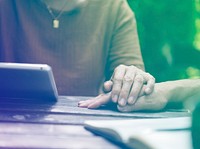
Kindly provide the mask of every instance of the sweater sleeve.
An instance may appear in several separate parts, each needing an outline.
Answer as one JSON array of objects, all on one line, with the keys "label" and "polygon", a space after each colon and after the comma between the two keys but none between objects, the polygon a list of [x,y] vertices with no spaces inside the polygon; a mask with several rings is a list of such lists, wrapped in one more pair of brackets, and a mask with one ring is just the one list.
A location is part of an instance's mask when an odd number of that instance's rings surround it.
[{"label": "sweater sleeve", "polygon": [[137,30],[135,15],[134,14],[130,8],[126,0],[121,0],[119,4],[116,16],[114,29],[113,31],[109,54],[108,56],[108,60],[106,74],[106,79],[109,79],[113,72],[116,67],[121,64],[128,65],[133,65],[139,68],[144,69],[143,59],[141,54],[139,42]]}]

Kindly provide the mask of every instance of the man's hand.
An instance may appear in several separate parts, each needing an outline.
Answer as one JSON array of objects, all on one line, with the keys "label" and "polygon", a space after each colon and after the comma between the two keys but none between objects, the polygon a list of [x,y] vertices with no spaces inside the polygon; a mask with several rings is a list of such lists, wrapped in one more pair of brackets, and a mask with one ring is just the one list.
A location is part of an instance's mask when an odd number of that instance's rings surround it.
[{"label": "man's hand", "polygon": [[[142,111],[145,110],[156,111],[164,108],[168,102],[168,95],[167,97],[168,92],[166,88],[161,85],[161,83],[157,83],[156,85],[155,83],[155,88],[153,92],[149,95],[142,95],[144,96],[139,95],[139,97],[137,101],[132,105],[130,105],[122,106],[118,105],[118,110],[122,112]],[[91,109],[100,107],[103,104],[105,104],[113,100],[111,98],[111,93],[106,93],[108,94],[102,94],[98,96],[88,100],[79,102],[79,107],[91,108]],[[143,86],[142,91],[146,90],[145,89]]]},{"label": "man's hand", "polygon": [[135,104],[131,105],[127,105],[122,107],[123,106],[118,105],[118,110],[122,112],[142,111],[158,111],[164,109],[167,104],[169,101],[167,94],[168,94],[167,90],[161,85],[158,82],[155,86],[154,90],[151,94],[142,96],[138,98],[137,102]]},{"label": "man's hand", "polygon": [[[115,70],[111,78],[111,80],[104,83],[104,89],[106,92],[111,91],[111,96],[112,100],[114,103],[118,103],[121,106],[125,106],[127,103],[131,105],[134,104],[139,96],[140,95],[147,95],[151,93],[152,93],[153,89],[154,89],[155,79],[153,76],[134,66],[130,66],[120,65]],[[142,94],[141,91],[141,90],[144,86],[145,88],[143,92]]]},{"label": "man's hand", "polygon": [[106,94],[101,94],[98,96],[91,99],[86,100],[82,101],[81,100],[78,104],[79,107],[92,109],[100,107],[100,106],[108,103],[111,102],[111,92],[110,92]]}]

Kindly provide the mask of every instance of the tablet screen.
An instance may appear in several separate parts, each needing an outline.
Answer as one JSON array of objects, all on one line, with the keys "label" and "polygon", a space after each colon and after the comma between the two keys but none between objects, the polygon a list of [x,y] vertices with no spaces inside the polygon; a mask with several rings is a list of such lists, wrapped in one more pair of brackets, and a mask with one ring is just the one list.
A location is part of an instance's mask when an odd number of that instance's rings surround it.
[{"label": "tablet screen", "polygon": [[0,100],[7,99],[7,98],[14,99],[24,99],[31,100],[50,101],[56,101],[58,97],[58,94],[51,67],[45,64],[34,64],[14,63],[0,63]]}]

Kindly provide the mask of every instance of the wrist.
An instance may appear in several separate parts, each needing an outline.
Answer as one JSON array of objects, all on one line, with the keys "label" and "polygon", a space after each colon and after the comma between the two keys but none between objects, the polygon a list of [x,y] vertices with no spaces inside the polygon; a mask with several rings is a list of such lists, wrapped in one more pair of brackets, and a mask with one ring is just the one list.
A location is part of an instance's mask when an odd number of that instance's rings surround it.
[{"label": "wrist", "polygon": [[176,90],[175,83],[172,81],[167,81],[165,82],[157,83],[158,89],[159,91],[160,89],[160,93],[161,91],[163,98],[164,96],[167,101],[168,102],[173,102],[176,95],[174,94],[176,94]]},{"label": "wrist", "polygon": [[169,102],[183,102],[191,97],[195,95],[199,95],[200,85],[200,80],[198,79],[194,80],[190,79],[184,79],[186,80],[182,80],[170,81],[164,82],[161,84],[165,87],[162,87],[167,91],[163,91],[165,92],[165,95]]}]

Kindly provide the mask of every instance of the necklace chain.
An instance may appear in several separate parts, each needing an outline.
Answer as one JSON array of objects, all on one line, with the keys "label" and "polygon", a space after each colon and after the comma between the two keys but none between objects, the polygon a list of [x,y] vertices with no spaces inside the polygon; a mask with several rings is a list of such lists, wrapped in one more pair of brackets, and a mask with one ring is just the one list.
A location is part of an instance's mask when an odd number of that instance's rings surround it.
[{"label": "necklace chain", "polygon": [[53,28],[59,28],[59,19],[63,13],[64,11],[64,9],[67,3],[67,1],[65,1],[65,3],[61,9],[57,16],[53,13],[53,11],[49,5],[44,2],[44,3],[46,6],[48,10],[48,11],[50,14],[53,20],[52,24],[53,22]]}]

